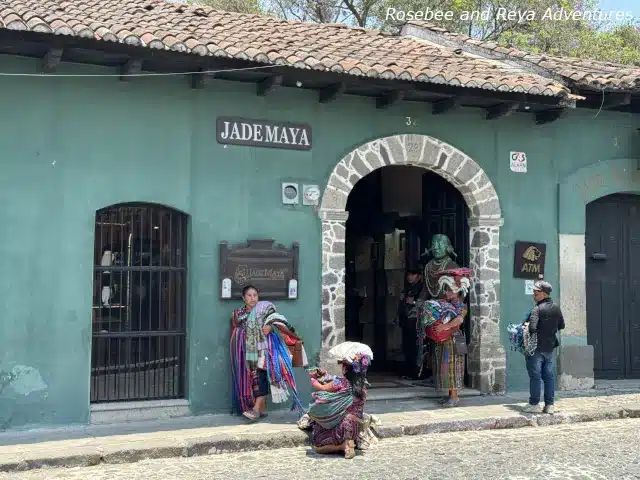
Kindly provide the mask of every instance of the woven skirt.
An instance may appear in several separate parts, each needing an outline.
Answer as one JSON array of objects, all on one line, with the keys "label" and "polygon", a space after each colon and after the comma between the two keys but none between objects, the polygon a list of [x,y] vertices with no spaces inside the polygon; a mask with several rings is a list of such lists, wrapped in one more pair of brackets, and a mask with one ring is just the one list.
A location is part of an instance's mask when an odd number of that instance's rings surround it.
[{"label": "woven skirt", "polygon": [[434,358],[435,364],[435,372],[437,379],[438,388],[442,391],[446,391],[454,389],[458,390],[464,387],[465,355],[456,355],[455,350],[453,337],[444,342],[435,344]]}]

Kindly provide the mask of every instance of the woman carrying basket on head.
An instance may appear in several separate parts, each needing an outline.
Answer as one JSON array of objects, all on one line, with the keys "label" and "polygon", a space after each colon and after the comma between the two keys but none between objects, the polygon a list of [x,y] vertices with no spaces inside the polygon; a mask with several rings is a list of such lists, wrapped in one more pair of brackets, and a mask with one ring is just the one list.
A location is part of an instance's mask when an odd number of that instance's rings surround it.
[{"label": "woman carrying basket on head", "polygon": [[371,363],[373,355],[370,348],[366,345],[353,342],[346,342],[335,347],[332,351],[341,350],[339,363],[342,368],[342,376],[331,376],[321,369],[314,369],[310,372],[312,387],[317,391],[313,393],[314,402],[310,406],[307,413],[312,427],[312,444],[317,453],[323,454],[344,452],[345,458],[350,459],[354,457],[356,445],[362,428],[367,428],[363,419],[367,392],[366,381],[367,370]]},{"label": "woman carrying basket on head", "polygon": [[458,268],[441,272],[438,281],[441,298],[435,301],[428,301],[424,305],[419,318],[420,325],[418,329],[419,340],[423,341],[426,335],[435,342],[434,362],[438,389],[446,395],[441,404],[448,408],[457,406],[459,402],[458,391],[463,388],[465,365],[465,358],[467,351],[466,340],[461,328],[468,312],[468,308],[465,299],[469,292],[471,270],[467,268]]}]

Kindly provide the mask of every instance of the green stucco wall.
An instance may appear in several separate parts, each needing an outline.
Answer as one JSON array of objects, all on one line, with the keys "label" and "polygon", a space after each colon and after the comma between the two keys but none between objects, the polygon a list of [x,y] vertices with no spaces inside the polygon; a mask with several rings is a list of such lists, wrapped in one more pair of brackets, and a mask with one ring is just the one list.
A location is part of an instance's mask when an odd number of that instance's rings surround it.
[{"label": "green stucco wall", "polygon": [[[630,142],[638,122],[628,115],[576,111],[554,124],[536,127],[528,114],[486,122],[478,110],[461,110],[450,115],[432,116],[427,105],[404,103],[387,110],[375,110],[373,100],[345,97],[327,105],[318,104],[316,94],[300,89],[280,89],[263,98],[255,96],[255,86],[216,81],[201,91],[189,89],[186,78],[139,78],[123,83],[116,78],[0,78],[1,157],[0,194],[0,303],[3,307],[0,323],[0,373],[20,368],[29,373],[19,387],[6,386],[0,396],[0,428],[87,423],[89,416],[93,226],[96,209],[125,201],[147,201],[168,205],[189,213],[189,399],[193,413],[229,412],[228,325],[232,303],[219,301],[218,268],[218,242],[239,242],[251,237],[274,238],[280,243],[300,242],[299,300],[279,303],[280,310],[299,328],[311,357],[320,350],[320,221],[309,206],[284,207],[280,202],[280,182],[289,180],[324,185],[335,164],[349,151],[368,140],[398,133],[422,133],[441,139],[464,151],[482,166],[498,191],[505,221],[501,234],[501,292],[503,324],[521,319],[532,302],[524,293],[524,281],[512,279],[513,241],[528,240],[548,243],[546,279],[557,284],[558,182],[573,171],[605,159],[631,156]],[[215,138],[215,118],[222,115],[311,123],[313,130],[313,151],[304,152],[217,145]],[[509,352],[508,388],[515,390],[527,388],[522,358]],[[0,57],[1,71],[34,72],[39,66],[35,60]],[[515,174],[509,171],[509,151],[526,151],[529,163],[528,174]],[[63,64],[59,73],[112,71]],[[418,122],[414,127],[405,126],[407,115]]]}]

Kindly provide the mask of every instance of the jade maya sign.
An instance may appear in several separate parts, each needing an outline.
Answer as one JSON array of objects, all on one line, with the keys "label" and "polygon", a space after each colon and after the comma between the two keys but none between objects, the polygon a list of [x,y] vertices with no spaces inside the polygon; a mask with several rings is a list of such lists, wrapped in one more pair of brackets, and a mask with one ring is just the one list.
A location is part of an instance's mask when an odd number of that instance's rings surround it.
[{"label": "jade maya sign", "polygon": [[218,117],[216,123],[216,135],[218,143],[258,147],[303,150],[311,150],[312,145],[311,126],[307,124],[279,123],[262,120],[254,120],[235,117]]}]

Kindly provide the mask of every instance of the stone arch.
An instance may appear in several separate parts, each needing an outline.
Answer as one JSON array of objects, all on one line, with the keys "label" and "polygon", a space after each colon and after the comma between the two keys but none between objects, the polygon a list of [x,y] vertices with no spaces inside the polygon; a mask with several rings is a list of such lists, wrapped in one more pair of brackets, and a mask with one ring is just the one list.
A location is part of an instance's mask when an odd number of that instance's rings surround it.
[{"label": "stone arch", "polygon": [[473,288],[470,295],[472,326],[468,360],[468,367],[473,387],[485,392],[504,391],[506,372],[506,355],[500,341],[499,321],[500,317],[500,289],[499,232],[503,220],[498,196],[493,185],[483,170],[473,159],[449,144],[425,135],[395,135],[370,141],[347,154],[331,172],[319,210],[322,226],[322,343],[321,362],[329,366],[328,349],[345,340],[345,245],[348,195],[359,180],[375,170],[390,165],[418,166],[435,172],[456,187],[462,194],[469,208],[470,256],[470,267],[473,271]]}]

